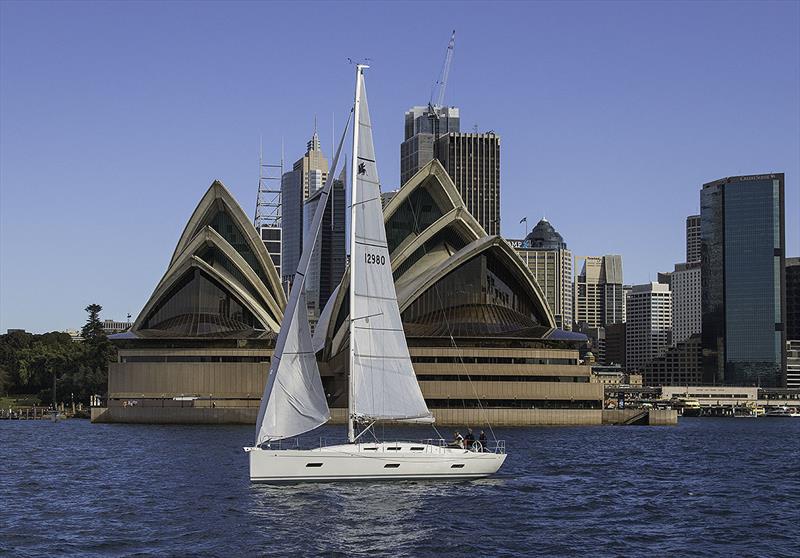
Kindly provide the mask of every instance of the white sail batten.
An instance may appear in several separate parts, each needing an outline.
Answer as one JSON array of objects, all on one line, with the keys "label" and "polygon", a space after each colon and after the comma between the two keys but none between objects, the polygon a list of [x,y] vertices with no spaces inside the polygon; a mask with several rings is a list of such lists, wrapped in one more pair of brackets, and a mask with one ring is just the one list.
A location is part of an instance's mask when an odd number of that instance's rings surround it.
[{"label": "white sail batten", "polygon": [[305,277],[308,271],[311,255],[317,239],[332,186],[334,173],[350,120],[348,118],[325,185],[310,228],[292,286],[271,362],[269,374],[259,409],[256,434],[256,445],[303,434],[327,422],[331,417],[317,364],[308,319],[305,292]]},{"label": "white sail batten", "polygon": [[430,416],[412,366],[399,311],[386,238],[377,168],[374,151],[371,124],[363,76],[363,66],[358,66],[354,128],[353,182],[351,260],[351,313],[350,332],[351,354],[350,391],[350,411],[353,417],[370,420],[393,419],[416,419]]}]

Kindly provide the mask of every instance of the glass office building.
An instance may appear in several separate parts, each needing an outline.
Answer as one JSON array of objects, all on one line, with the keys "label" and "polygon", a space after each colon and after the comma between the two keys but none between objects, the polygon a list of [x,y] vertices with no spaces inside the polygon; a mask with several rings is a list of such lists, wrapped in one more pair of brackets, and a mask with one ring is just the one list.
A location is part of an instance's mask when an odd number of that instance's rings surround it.
[{"label": "glass office building", "polygon": [[784,174],[777,173],[764,175],[731,177],[705,184],[701,192],[701,250],[703,379],[705,383],[717,385],[758,385],[764,387],[777,387],[785,385],[786,354],[785,349],[785,289]]}]

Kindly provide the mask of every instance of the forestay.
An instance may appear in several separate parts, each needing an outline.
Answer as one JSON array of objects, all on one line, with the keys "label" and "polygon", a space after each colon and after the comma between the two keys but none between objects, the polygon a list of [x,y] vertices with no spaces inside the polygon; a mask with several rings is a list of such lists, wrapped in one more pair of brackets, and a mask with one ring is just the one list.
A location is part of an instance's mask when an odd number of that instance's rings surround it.
[{"label": "forestay", "polygon": [[305,277],[308,271],[311,254],[319,232],[333,181],[334,173],[350,120],[349,116],[332,164],[331,169],[321,195],[297,269],[271,362],[268,380],[261,401],[257,423],[256,446],[268,441],[300,435],[321,425],[331,419],[315,356],[308,320],[305,293]]},{"label": "forestay", "polygon": [[352,353],[351,374],[351,412],[357,417],[368,419],[410,419],[430,416],[411,363],[399,311],[387,245],[380,193],[379,181],[373,145],[371,124],[363,76],[363,67],[358,67],[355,111],[357,115],[352,175],[354,195],[352,213],[354,239],[351,244],[351,333]]}]

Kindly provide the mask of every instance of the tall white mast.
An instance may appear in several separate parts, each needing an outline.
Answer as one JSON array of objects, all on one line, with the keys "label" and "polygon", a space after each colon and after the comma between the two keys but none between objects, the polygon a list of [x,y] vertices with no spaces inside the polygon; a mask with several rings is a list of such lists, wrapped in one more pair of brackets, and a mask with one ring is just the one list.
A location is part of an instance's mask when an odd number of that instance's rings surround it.
[{"label": "tall white mast", "polygon": [[355,370],[355,334],[354,330],[355,308],[355,283],[357,258],[356,257],[355,225],[357,216],[356,210],[358,165],[359,125],[360,121],[361,85],[363,78],[363,70],[370,66],[357,63],[354,103],[353,150],[351,161],[351,215],[350,238],[350,282],[349,313],[350,317],[349,330],[350,339],[349,344],[348,406],[348,439],[351,443],[355,441],[355,404],[354,399],[355,395],[353,374]]}]

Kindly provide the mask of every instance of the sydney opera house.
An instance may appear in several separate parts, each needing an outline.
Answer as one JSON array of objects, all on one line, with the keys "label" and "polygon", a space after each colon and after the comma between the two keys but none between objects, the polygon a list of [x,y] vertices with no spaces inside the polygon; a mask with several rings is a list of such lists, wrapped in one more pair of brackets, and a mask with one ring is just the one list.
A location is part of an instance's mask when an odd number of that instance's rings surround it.
[{"label": "sydney opera house", "polygon": [[[415,370],[424,395],[439,424],[481,424],[488,420],[495,425],[599,423],[603,398],[603,385],[592,381],[590,367],[579,364],[579,347],[586,337],[556,328],[554,317],[530,271],[504,239],[488,235],[467,210],[446,171],[435,159],[408,181],[383,209],[392,267],[403,323]],[[93,420],[107,422],[254,423],[286,297],[272,259],[244,212],[221,182],[214,182],[200,201],[181,236],[166,271],[129,331],[111,337],[118,350],[118,361],[109,365],[108,406],[93,413]],[[349,279],[348,272],[324,308],[314,334],[314,345],[334,419],[344,419],[347,402]]]}]

